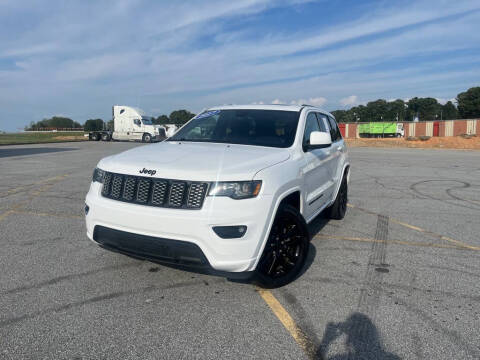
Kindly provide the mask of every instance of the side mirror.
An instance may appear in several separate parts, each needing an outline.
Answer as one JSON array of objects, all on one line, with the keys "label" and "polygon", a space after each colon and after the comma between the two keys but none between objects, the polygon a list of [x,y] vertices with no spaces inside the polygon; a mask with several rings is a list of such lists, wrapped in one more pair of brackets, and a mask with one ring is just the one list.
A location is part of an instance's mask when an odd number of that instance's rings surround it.
[{"label": "side mirror", "polygon": [[313,131],[310,135],[310,143],[308,147],[311,149],[320,148],[324,148],[328,147],[332,144],[331,137],[330,133],[326,132]]}]

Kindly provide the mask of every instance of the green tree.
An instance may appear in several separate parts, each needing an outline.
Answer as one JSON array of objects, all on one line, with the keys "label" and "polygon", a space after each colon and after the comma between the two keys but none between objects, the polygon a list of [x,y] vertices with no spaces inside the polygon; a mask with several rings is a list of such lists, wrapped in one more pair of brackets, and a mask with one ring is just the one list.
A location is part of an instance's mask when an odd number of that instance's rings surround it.
[{"label": "green tree", "polygon": [[101,119],[90,119],[86,121],[83,127],[84,127],[84,131],[98,131],[103,130],[104,126],[104,121]]},{"label": "green tree", "polygon": [[114,131],[114,120],[112,119],[107,122],[106,123],[106,129],[110,131]]},{"label": "green tree", "polygon": [[450,101],[448,101],[442,108],[442,119],[447,120],[457,119],[458,117],[458,113],[457,109],[454,104]]},{"label": "green tree", "polygon": [[191,119],[196,115],[186,110],[175,110],[177,111],[173,111],[170,115],[169,118],[171,122],[178,125],[182,125]]},{"label": "green tree", "polygon": [[422,98],[414,97],[408,101],[408,107],[409,115],[414,117],[418,115],[419,120],[433,120],[437,118],[440,118],[440,114],[442,106],[438,103],[436,99],[432,98]]},{"label": "green tree", "polygon": [[71,128],[80,127],[82,126],[78,123],[69,118],[55,116],[47,120],[48,127],[59,128]]},{"label": "green tree", "polygon": [[389,121],[405,121],[406,113],[406,107],[404,102],[402,99],[398,99],[387,103],[388,104],[387,111],[385,115],[384,116],[384,120]]},{"label": "green tree", "polygon": [[170,120],[168,116],[166,115],[161,115],[158,117],[153,119],[153,123],[156,124],[160,125],[169,124],[170,122]]},{"label": "green tree", "polygon": [[382,99],[378,99],[378,100],[367,103],[366,110],[366,114],[365,114],[369,122],[370,121],[384,121],[388,110],[388,103],[386,100]]},{"label": "green tree", "polygon": [[458,112],[460,117],[464,119],[469,118],[475,118],[480,117],[480,87],[473,87],[464,92],[457,94]]},{"label": "green tree", "polygon": [[46,128],[79,128],[83,127],[77,122],[72,120],[72,119],[64,117],[55,116],[49,119],[43,119],[35,123],[32,122],[29,129],[34,130],[36,130]]},{"label": "green tree", "polygon": [[346,121],[346,117],[347,111],[345,110],[334,110],[336,111],[332,111],[331,113],[335,118],[337,122],[348,122]]}]

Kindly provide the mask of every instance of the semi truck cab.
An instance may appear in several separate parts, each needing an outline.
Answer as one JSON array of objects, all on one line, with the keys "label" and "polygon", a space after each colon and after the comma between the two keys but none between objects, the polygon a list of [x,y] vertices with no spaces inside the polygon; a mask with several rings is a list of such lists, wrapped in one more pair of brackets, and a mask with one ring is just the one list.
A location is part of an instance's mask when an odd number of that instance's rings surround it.
[{"label": "semi truck cab", "polygon": [[145,115],[143,111],[140,109],[132,107],[116,105],[112,107],[112,115],[114,123],[114,131],[106,130],[89,132],[89,140],[98,141],[122,140],[133,141],[141,140],[143,142],[150,142],[164,140],[167,136],[167,130],[162,126],[153,124],[153,118]]},{"label": "semi truck cab", "polygon": [[143,111],[140,109],[127,106],[121,106],[115,105],[113,108],[114,130],[112,136],[113,140],[140,140],[144,142],[150,142],[160,138],[160,126],[153,125],[152,118],[145,115]]}]

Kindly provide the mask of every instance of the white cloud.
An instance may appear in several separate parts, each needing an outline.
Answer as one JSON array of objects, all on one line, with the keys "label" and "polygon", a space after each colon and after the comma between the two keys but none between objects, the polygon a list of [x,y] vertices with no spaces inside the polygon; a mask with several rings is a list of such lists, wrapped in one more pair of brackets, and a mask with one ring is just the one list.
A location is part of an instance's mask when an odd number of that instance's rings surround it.
[{"label": "white cloud", "polygon": [[327,99],[323,97],[318,97],[314,98],[310,98],[307,103],[315,106],[322,106],[327,103]]},{"label": "white cloud", "polygon": [[285,102],[284,102],[279,99],[275,99],[271,101],[271,104],[285,104]]},{"label": "white cloud", "polygon": [[320,107],[324,105],[327,101],[327,99],[323,97],[317,97],[313,98],[305,99],[292,100],[290,103],[293,105],[301,105],[306,104]]},{"label": "white cloud", "polygon": [[451,101],[455,106],[457,103],[456,98],[452,98],[448,99],[444,98],[436,98],[437,102],[443,105],[444,105],[449,101]]},{"label": "white cloud", "polygon": [[[354,20],[343,21],[332,26],[299,27],[298,32],[270,29],[266,23],[264,30],[253,35],[249,27],[230,26],[230,21],[251,16],[248,21],[259,21],[264,10],[299,2],[295,0],[242,0],[227,2],[221,0],[173,2],[121,0],[113,6],[102,2],[73,2],[60,6],[53,1],[41,6],[24,5],[21,1],[10,1],[15,10],[0,12],[0,65],[5,57],[7,66],[0,69],[0,104],[7,112],[4,118],[26,119],[21,121],[37,120],[37,113],[61,111],[68,115],[109,117],[109,107],[114,103],[124,103],[168,113],[179,106],[197,112],[204,107],[225,103],[247,103],[259,98],[277,97],[272,103],[310,103],[317,106],[351,106],[360,104],[359,99],[400,98],[423,95],[446,99],[474,85],[480,75],[479,56],[470,50],[466,56],[464,49],[475,49],[480,40],[478,29],[480,12],[469,11],[480,6],[474,1],[407,0],[409,7],[388,2],[380,6],[372,6]],[[5,17],[20,18],[27,7],[32,16],[27,30],[20,26],[14,31],[3,26]],[[417,58],[428,58],[403,64],[402,58]],[[329,98],[328,104],[324,97],[309,97],[313,94],[322,94]],[[390,61],[395,64],[393,69],[385,66]],[[211,43],[203,44],[203,38],[212,39]],[[447,27],[444,19],[449,15]],[[437,55],[447,51],[447,56]],[[17,68],[11,69],[11,61]]]},{"label": "white cloud", "polygon": [[353,106],[359,103],[358,98],[358,96],[354,95],[353,95],[340,99],[339,103],[340,102],[343,106]]}]

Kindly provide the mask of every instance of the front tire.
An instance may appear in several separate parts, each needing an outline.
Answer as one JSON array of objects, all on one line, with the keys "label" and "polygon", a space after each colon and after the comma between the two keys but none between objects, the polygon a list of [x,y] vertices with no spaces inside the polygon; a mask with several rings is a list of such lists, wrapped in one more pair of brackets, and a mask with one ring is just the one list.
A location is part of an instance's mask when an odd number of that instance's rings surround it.
[{"label": "front tire", "polygon": [[142,140],[142,142],[147,143],[151,142],[151,138],[152,139],[150,134],[144,134]]},{"label": "front tire", "polygon": [[347,172],[345,172],[342,181],[341,185],[334,203],[327,209],[327,217],[331,219],[340,220],[344,218],[347,210],[348,195]]},{"label": "front tire", "polygon": [[266,244],[256,270],[257,279],[262,286],[266,288],[275,288],[283,286],[291,282],[297,277],[304,265],[306,260],[310,243],[310,238],[307,225],[303,217],[296,208],[288,205],[279,207]]}]

